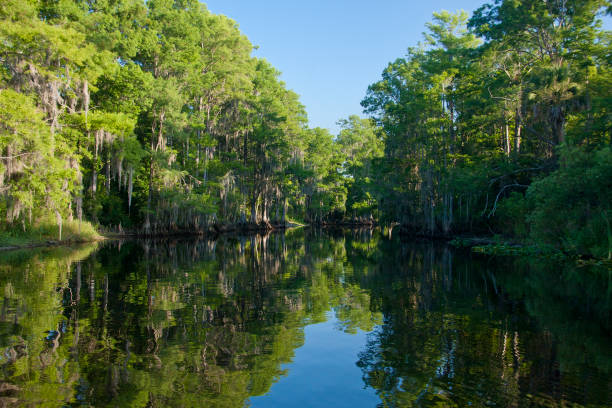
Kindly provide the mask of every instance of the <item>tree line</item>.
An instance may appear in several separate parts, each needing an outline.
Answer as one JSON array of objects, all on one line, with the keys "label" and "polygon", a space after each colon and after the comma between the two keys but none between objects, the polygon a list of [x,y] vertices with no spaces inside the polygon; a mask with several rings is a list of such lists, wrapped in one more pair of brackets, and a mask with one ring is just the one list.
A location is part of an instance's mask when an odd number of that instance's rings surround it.
[{"label": "tree line", "polygon": [[602,29],[601,17],[612,12],[611,2],[604,0],[495,0],[477,9],[470,18],[466,13],[436,12],[420,46],[409,48],[406,56],[389,63],[380,80],[369,87],[362,106],[384,131],[384,155],[375,166],[378,190],[372,190],[384,219],[400,222],[404,232],[423,235],[496,234],[557,247],[565,251],[602,257],[612,256],[612,168],[610,99],[612,79],[610,68],[610,31]]},{"label": "tree line", "polygon": [[[375,138],[370,121],[354,117],[345,121],[347,136],[334,138],[327,130],[308,127],[306,113],[297,96],[279,78],[280,73],[265,60],[251,56],[253,46],[229,17],[212,14],[197,0],[6,0],[0,6],[0,207],[5,215],[1,223],[5,231],[40,229],[41,224],[55,224],[61,240],[61,224],[91,221],[96,225],[137,230],[150,234],[180,231],[204,231],[215,225],[241,224],[269,229],[271,223],[285,223],[288,216],[299,220],[318,222],[336,211],[344,213],[349,172],[360,166],[363,153],[351,136],[367,129],[366,137]],[[357,203],[370,200],[361,189],[352,199]],[[368,150],[381,152],[380,143],[374,143]],[[343,153],[350,155],[350,162],[343,159]]]},{"label": "tree line", "polygon": [[88,220],[98,225],[153,234],[182,231],[199,232],[231,225],[264,228],[286,224],[288,218],[311,223],[367,222],[400,223],[403,232],[422,235],[495,234],[556,246],[566,251],[604,257],[612,255],[612,170],[610,98],[610,32],[602,28],[601,17],[612,12],[609,0],[496,0],[477,9],[474,14],[441,12],[434,14],[421,43],[387,66],[380,80],[369,87],[362,103],[368,118],[353,116],[339,121],[342,130],[335,136],[325,129],[310,128],[300,98],[279,79],[280,73],[265,60],[251,56],[253,46],[229,17],[212,14],[196,0],[6,0],[0,7],[0,203],[3,232],[39,231],[42,224],[54,224],[56,229]]}]

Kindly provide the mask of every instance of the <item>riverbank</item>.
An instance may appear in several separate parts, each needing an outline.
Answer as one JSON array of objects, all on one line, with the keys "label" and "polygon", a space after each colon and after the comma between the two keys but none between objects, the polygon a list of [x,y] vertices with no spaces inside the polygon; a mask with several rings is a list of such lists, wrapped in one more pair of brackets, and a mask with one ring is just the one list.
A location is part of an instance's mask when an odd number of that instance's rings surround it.
[{"label": "riverbank", "polygon": [[[215,237],[226,234],[264,234],[269,232],[309,226],[323,228],[374,228],[379,226],[375,221],[365,220],[344,220],[340,222],[325,222],[313,224],[302,224],[294,221],[249,223],[218,223],[201,230],[143,230],[126,230],[119,228],[98,230],[89,222],[66,221],[62,227],[63,240],[58,239],[59,231],[57,226],[45,223],[29,231],[8,231],[0,232],[0,251],[76,245],[110,239],[150,238]],[[558,259],[574,259],[579,262],[602,262],[608,264],[610,260],[594,258],[586,255],[567,253],[553,247],[536,245],[498,236],[470,236],[459,234],[426,234],[399,228],[399,234],[405,238],[444,241],[457,248],[464,248],[479,254],[498,256],[533,256]]]},{"label": "riverbank", "polygon": [[510,237],[505,237],[497,235],[487,235],[447,234],[442,233],[428,234],[406,228],[399,228],[399,235],[411,239],[421,239],[448,242],[452,247],[469,249],[472,252],[486,255],[497,256],[528,256],[561,260],[574,260],[580,263],[610,265],[612,260],[604,258],[598,258],[588,254],[564,251],[551,245],[546,245],[529,242]]},{"label": "riverbank", "polygon": [[55,224],[52,220],[43,219],[31,228],[25,230],[15,229],[0,231],[0,251],[45,247],[72,245],[99,241],[105,239],[92,224],[86,221],[81,221],[69,220],[65,221],[59,226]]},{"label": "riverbank", "polygon": [[263,233],[307,226],[293,221],[258,223],[219,223],[200,230],[147,230],[143,229],[131,230],[116,228],[102,228],[98,231],[90,222],[82,222],[80,226],[74,221],[63,224],[63,239],[59,240],[59,230],[55,225],[44,224],[26,232],[18,230],[0,232],[0,251],[5,251],[46,247],[66,246],[101,241],[107,239],[138,238],[147,238],[210,237],[214,237],[225,234],[238,233]]},{"label": "riverbank", "polygon": [[229,223],[217,223],[198,229],[161,229],[151,228],[147,229],[143,228],[129,230],[120,228],[106,228],[101,232],[105,237],[114,238],[154,238],[167,237],[190,236],[214,236],[229,233],[263,233],[291,228],[304,227],[305,225],[293,221],[277,222],[272,221],[268,222],[253,223],[249,222]]},{"label": "riverbank", "polygon": [[471,237],[459,236],[450,240],[449,244],[457,248],[466,248],[475,253],[491,256],[507,256],[534,257],[550,259],[561,261],[571,260],[581,265],[592,265],[605,266],[612,269],[612,260],[603,258],[597,258],[587,254],[571,253],[562,251],[554,247],[501,239],[498,237]]}]

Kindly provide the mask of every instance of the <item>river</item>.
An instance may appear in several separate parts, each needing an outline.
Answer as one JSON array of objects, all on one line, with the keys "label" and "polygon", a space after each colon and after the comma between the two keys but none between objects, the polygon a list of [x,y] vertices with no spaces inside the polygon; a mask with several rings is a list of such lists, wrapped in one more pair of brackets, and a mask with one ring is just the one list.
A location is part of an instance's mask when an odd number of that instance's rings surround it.
[{"label": "river", "polygon": [[451,248],[438,242],[390,240],[373,230],[326,231],[299,229],[269,235],[192,240],[110,241],[90,246],[9,252],[0,255],[0,406],[192,407],[525,407],[608,407],[612,405],[611,271],[538,259],[490,257]]}]

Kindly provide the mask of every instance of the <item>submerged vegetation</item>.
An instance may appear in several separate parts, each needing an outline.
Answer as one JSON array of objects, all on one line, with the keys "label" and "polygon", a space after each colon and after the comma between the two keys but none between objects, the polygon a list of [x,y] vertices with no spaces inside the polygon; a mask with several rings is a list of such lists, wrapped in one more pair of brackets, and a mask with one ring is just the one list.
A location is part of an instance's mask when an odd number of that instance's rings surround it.
[{"label": "submerged vegetation", "polygon": [[333,137],[326,129],[308,127],[304,106],[279,78],[279,72],[262,59],[251,56],[253,47],[229,18],[211,13],[197,0],[5,0],[0,6],[0,201],[2,234],[31,236],[55,223],[58,239],[64,226],[76,220],[115,230],[129,230],[151,235],[181,232],[200,232],[237,226],[266,229],[285,225],[288,217],[306,223],[400,223],[403,233],[436,236],[499,234],[514,240],[552,246],[564,252],[612,258],[612,146],[610,32],[602,29],[600,17],[612,9],[608,0],[494,0],[473,14],[440,12],[428,23],[424,43],[408,49],[407,55],[389,64],[379,81],[371,85],[362,104],[370,119],[352,116],[339,122],[343,130]]}]

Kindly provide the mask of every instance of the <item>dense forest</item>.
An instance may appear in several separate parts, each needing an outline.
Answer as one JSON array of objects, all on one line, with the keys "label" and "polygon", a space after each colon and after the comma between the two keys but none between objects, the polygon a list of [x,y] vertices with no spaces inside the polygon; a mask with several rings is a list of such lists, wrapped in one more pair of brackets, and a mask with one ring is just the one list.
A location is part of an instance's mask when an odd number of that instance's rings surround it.
[{"label": "dense forest", "polygon": [[[360,149],[334,139],[326,129],[308,129],[306,113],[297,96],[279,80],[279,73],[267,61],[251,57],[252,45],[239,31],[235,22],[223,16],[211,14],[197,0],[57,1],[13,1],[2,1],[0,36],[0,98],[2,167],[1,172],[3,224],[8,229],[37,227],[41,220],[58,224],[85,219],[100,225],[139,229],[151,233],[204,230],[216,223],[247,223],[268,227],[270,220],[284,221],[289,213],[302,220],[321,220],[323,216],[344,205],[346,195],[344,175],[336,171],[343,165],[339,146],[353,154],[355,163],[361,158]],[[360,130],[370,122],[353,118],[346,121],[347,141],[353,125]]]},{"label": "dense forest", "polygon": [[266,61],[252,56],[253,45],[241,34],[235,21],[211,13],[197,0],[4,0],[0,6],[0,204],[4,234],[38,233],[52,225],[61,240],[62,228],[81,228],[87,219],[96,226],[155,234],[174,232],[200,232],[232,226],[267,228],[285,224],[288,218],[310,223],[366,222],[399,223],[403,233],[431,236],[496,234],[596,257],[612,257],[612,141],[610,32],[602,28],[601,17],[612,12],[609,0],[496,0],[472,14],[440,12],[427,24],[424,42],[387,66],[380,80],[370,86],[362,104],[369,119],[352,116],[339,122],[342,129],[337,136],[322,128],[309,128],[304,106],[279,78],[280,73]]},{"label": "dense forest", "polygon": [[597,14],[612,10],[608,1],[588,0],[546,1],[538,0],[497,0],[478,9],[470,19],[465,13],[437,13],[427,28],[424,45],[408,49],[408,55],[389,64],[380,81],[371,85],[362,104],[385,132],[385,155],[378,166],[381,190],[376,196],[385,218],[401,222],[406,231],[431,235],[463,232],[494,233],[556,246],[566,251],[605,257],[612,254],[612,153],[611,149],[612,117],[610,112],[612,89],[610,32],[602,29]]}]

